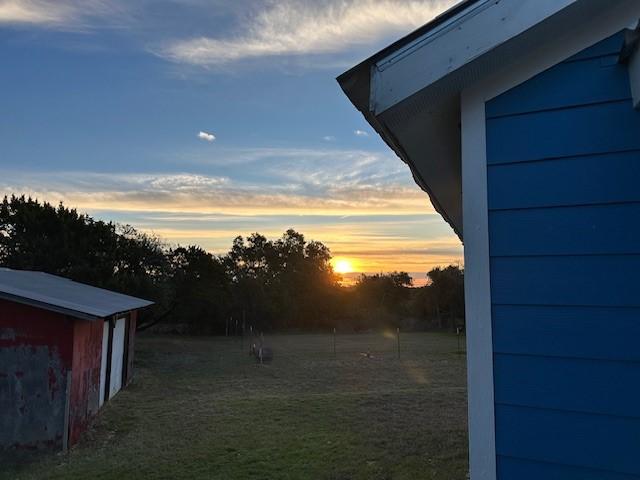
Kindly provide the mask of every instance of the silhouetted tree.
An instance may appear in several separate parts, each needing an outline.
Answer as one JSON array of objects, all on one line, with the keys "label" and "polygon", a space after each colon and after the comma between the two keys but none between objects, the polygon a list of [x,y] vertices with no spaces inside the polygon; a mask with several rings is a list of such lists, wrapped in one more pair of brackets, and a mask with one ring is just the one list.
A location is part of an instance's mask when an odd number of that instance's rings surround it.
[{"label": "silhouetted tree", "polygon": [[430,306],[437,328],[455,329],[457,325],[464,323],[464,271],[454,264],[444,268],[440,267],[433,268],[427,275],[429,283],[425,289],[425,297]]},{"label": "silhouetted tree", "polygon": [[302,233],[289,229],[279,238],[273,241],[258,233],[234,238],[230,251],[220,258],[196,246],[168,248],[158,237],[141,232],[130,226],[96,220],[61,204],[56,207],[24,196],[4,197],[0,207],[0,265],[12,268],[39,270],[67,277],[77,281],[153,300],[157,304],[141,313],[139,326],[144,329],[159,322],[180,324],[195,334],[222,333],[231,318],[233,331],[243,320],[261,330],[284,329],[358,329],[400,325],[405,317],[425,318],[423,325],[438,328],[453,328],[464,319],[463,271],[458,267],[435,268],[428,273],[429,285],[419,289],[412,288],[412,280],[408,273],[402,272],[361,276],[353,287],[341,287],[331,265],[331,252],[322,242],[307,241]]}]

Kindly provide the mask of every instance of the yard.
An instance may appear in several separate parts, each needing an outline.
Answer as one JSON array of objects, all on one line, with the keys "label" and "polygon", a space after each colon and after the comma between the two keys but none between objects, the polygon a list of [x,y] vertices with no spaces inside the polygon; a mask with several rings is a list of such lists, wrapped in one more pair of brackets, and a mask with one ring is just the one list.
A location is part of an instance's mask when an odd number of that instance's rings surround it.
[{"label": "yard", "polygon": [[330,335],[279,335],[266,337],[265,342],[273,347],[276,357],[271,365],[257,365],[248,354],[248,345],[235,338],[199,338],[140,335],[137,340],[135,382],[106,406],[88,433],[69,454],[48,455],[36,461],[22,458],[20,464],[4,459],[0,478],[122,479],[129,478],[162,479],[423,479],[465,480],[467,465],[465,355],[458,352],[456,335],[436,334],[402,334],[400,360],[397,355],[395,334],[381,334],[338,335],[335,357]]}]

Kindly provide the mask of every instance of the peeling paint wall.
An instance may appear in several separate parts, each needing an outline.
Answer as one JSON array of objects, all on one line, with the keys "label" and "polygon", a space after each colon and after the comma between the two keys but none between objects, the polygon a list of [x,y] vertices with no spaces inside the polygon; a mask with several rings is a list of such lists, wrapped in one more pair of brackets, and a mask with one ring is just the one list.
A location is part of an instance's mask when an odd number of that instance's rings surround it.
[{"label": "peeling paint wall", "polygon": [[7,301],[0,300],[0,448],[29,448],[58,447],[62,445],[66,400],[66,380],[72,364],[73,346],[73,321],[62,315]]},{"label": "peeling paint wall", "polygon": [[96,414],[99,408],[100,378],[102,343],[103,327],[104,323],[102,320],[94,321],[76,320],[74,327],[73,348],[73,362],[71,392],[70,425],[69,444],[73,445],[77,442],[81,434],[87,427],[90,421]]},{"label": "peeling paint wall", "polygon": [[[68,410],[69,445],[75,444],[100,408],[100,385],[104,320],[93,321],[73,319],[64,315],[9,301],[0,300],[0,449],[13,448],[61,448],[65,431],[65,415]],[[124,357],[124,385],[132,380],[134,340],[137,314],[133,311],[128,320]]]}]

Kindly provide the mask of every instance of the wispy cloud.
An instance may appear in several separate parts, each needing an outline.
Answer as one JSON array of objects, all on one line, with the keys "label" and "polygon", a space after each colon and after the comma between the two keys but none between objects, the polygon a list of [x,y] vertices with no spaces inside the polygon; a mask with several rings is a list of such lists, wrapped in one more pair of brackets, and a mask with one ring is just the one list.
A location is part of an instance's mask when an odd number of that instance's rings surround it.
[{"label": "wispy cloud", "polygon": [[295,0],[268,1],[266,7],[249,18],[243,31],[231,37],[210,37],[206,36],[177,41],[165,48],[161,54],[177,62],[206,66],[214,66],[242,60],[261,57],[294,56],[341,53],[365,45],[369,46],[390,35],[407,32],[418,27],[455,2],[451,0],[327,0],[314,2]]},{"label": "wispy cloud", "polygon": [[254,148],[215,152],[209,160],[207,156],[199,158],[193,166],[199,172],[210,171],[206,174],[173,171],[150,173],[103,173],[86,171],[36,172],[12,171],[0,171],[0,194],[26,193],[54,202],[61,201],[82,208],[125,211],[129,210],[203,213],[250,214],[257,212],[272,214],[337,214],[342,215],[394,213],[401,214],[433,212],[428,199],[412,181],[408,168],[390,154],[363,150],[292,148]]},{"label": "wispy cloud", "polygon": [[83,209],[128,211],[214,213],[238,214],[243,215],[259,212],[273,214],[358,214],[391,212],[402,213],[431,212],[426,196],[410,186],[343,182],[322,187],[307,188],[305,183],[296,183],[286,176],[278,183],[271,185],[231,180],[227,178],[183,173],[133,174],[129,173],[113,174],[86,172],[40,172],[28,174],[11,174],[12,181],[0,181],[0,194],[26,194],[55,203],[61,201]]},{"label": "wispy cloud", "polygon": [[337,139],[336,138],[335,136],[328,135],[323,137],[323,140],[327,142],[333,142]]},{"label": "wispy cloud", "polygon": [[199,137],[197,138],[204,140],[208,142],[212,142],[216,139],[215,135],[204,131],[200,131],[197,136]]},{"label": "wispy cloud", "polygon": [[[234,152],[244,163],[242,169],[199,165],[198,170],[211,170],[209,174],[184,172],[126,173],[79,171],[45,171],[31,172],[0,169],[0,194],[25,194],[54,203],[61,201],[97,217],[131,224],[146,231],[152,231],[173,243],[198,244],[216,253],[227,252],[235,235],[246,235],[257,231],[274,238],[291,227],[327,244],[335,255],[352,259],[359,272],[399,270],[424,273],[434,266],[460,262],[462,249],[458,240],[431,207],[425,194],[412,182],[408,169],[390,154],[360,150],[284,148],[253,148]],[[212,173],[229,170],[229,176]]]},{"label": "wispy cloud", "polygon": [[123,17],[127,11],[123,3],[111,0],[0,0],[0,24],[22,26],[26,25],[57,29],[72,30],[82,30],[87,28],[98,19],[104,20],[108,18],[112,20]]},{"label": "wispy cloud", "polygon": [[367,137],[369,136],[368,132],[361,130],[355,130],[354,133],[357,136],[363,137]]}]

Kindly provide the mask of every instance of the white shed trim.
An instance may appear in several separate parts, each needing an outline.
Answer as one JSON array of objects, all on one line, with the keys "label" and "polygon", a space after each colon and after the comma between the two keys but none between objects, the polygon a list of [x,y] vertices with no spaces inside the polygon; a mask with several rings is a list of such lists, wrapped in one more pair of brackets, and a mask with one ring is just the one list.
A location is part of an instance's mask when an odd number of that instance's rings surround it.
[{"label": "white shed trim", "polygon": [[[493,357],[488,218],[486,141],[486,125],[485,106],[487,101],[521,84],[536,75],[625,28],[634,27],[640,15],[640,3],[636,0],[623,0],[610,8],[601,16],[582,23],[578,22],[560,38],[550,39],[546,48],[541,48],[529,56],[526,61],[497,72],[465,90],[461,93],[462,143],[463,224],[465,235],[465,284],[467,327],[468,397],[470,456],[470,480],[496,480],[495,408],[494,395]],[[636,52],[634,60],[638,64],[640,55]]]},{"label": "white shed trim", "polygon": [[124,352],[127,347],[126,342],[126,317],[120,317],[115,320],[113,328],[112,345],[112,351],[110,375],[109,396],[109,400],[121,390],[123,384]]},{"label": "white shed trim", "polygon": [[496,468],[493,358],[493,339],[492,330],[488,220],[485,102],[481,94],[464,92],[461,99],[463,214],[465,241],[464,255],[465,261],[465,305],[467,332],[468,420],[470,450],[469,455],[471,480],[496,480]]},{"label": "white shed trim", "polygon": [[449,20],[435,30],[428,32],[405,47],[376,62],[372,72],[370,108],[377,115],[450,74],[460,68],[541,22],[579,0],[484,0],[471,6]]}]

